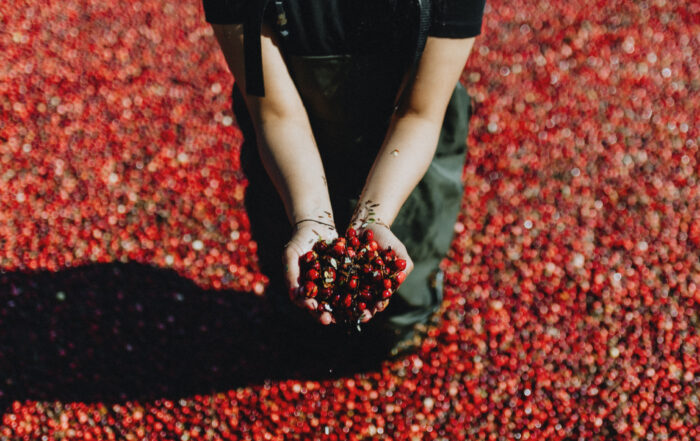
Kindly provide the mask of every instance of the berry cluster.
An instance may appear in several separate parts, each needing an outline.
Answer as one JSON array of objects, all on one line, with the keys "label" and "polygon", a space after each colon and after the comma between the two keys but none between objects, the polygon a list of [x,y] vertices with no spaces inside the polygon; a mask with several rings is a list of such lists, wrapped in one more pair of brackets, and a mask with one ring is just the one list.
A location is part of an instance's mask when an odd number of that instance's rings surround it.
[{"label": "berry cluster", "polygon": [[406,260],[397,257],[393,249],[380,249],[376,241],[372,230],[365,230],[360,237],[355,230],[350,228],[344,237],[340,237],[329,243],[323,240],[317,241],[312,250],[301,256],[299,260],[300,270],[299,282],[302,296],[318,300],[318,310],[331,312],[337,320],[347,324],[358,324],[365,310],[371,311],[376,308],[378,303],[389,299],[405,279]]}]

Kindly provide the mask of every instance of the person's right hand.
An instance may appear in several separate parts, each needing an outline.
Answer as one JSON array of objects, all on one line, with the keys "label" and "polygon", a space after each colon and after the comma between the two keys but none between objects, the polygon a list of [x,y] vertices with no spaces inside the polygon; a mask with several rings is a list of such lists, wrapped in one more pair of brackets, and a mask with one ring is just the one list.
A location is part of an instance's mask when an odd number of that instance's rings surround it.
[{"label": "person's right hand", "polygon": [[300,291],[298,280],[300,273],[299,262],[299,258],[307,252],[312,250],[314,244],[320,240],[324,240],[330,243],[338,236],[334,226],[332,227],[312,221],[305,221],[297,224],[294,231],[291,239],[285,248],[284,256],[285,264],[285,277],[292,302],[302,308],[307,310],[322,324],[327,325],[334,322],[332,314],[326,311],[322,312],[318,311],[318,302],[314,299],[306,299]]}]

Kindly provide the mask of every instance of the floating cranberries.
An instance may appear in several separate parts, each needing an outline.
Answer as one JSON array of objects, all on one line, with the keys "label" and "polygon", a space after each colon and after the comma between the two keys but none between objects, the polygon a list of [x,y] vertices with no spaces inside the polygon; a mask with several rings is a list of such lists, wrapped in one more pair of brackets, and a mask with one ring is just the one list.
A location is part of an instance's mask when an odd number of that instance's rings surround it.
[{"label": "floating cranberries", "polygon": [[338,238],[331,243],[320,241],[315,244],[313,249],[300,257],[299,262],[301,273],[299,284],[304,287],[301,294],[307,298],[314,298],[319,302],[319,311],[331,311],[339,322],[356,325],[364,311],[376,307],[377,303],[390,298],[405,278],[406,260],[396,258],[396,253],[390,249],[380,250],[371,230],[366,230],[359,239],[356,231],[350,228],[344,237]]},{"label": "floating cranberries", "polygon": [[[334,348],[305,356],[267,338],[278,334],[264,298],[274,294],[258,264],[257,248],[243,201],[248,184],[240,169],[241,133],[231,112],[232,78],[198,1],[70,1],[0,2],[0,411],[0,440],[364,440],[621,440],[700,440],[700,138],[699,1],[487,0],[481,35],[477,37],[461,80],[472,100],[466,158],[439,161],[463,166],[464,197],[445,266],[443,312],[418,352],[362,371],[351,365],[341,370],[331,352],[343,352],[354,363],[353,348]],[[363,290],[358,276],[361,303],[371,309],[373,294]],[[346,255],[359,248],[360,237],[348,239]],[[325,299],[334,292],[311,282]]]}]

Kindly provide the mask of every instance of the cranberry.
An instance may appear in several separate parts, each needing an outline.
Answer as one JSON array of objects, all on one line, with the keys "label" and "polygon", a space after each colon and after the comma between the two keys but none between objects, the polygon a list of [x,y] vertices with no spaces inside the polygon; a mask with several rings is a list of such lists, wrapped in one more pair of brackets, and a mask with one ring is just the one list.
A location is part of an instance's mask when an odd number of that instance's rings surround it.
[{"label": "cranberry", "polygon": [[343,256],[346,250],[346,242],[345,238],[339,238],[334,242],[333,247],[333,249],[334,253],[338,256]]},{"label": "cranberry", "polygon": [[404,271],[406,268],[406,261],[403,259],[396,259],[394,262],[394,268],[398,271]]},{"label": "cranberry", "polygon": [[310,263],[316,260],[317,258],[318,257],[316,252],[314,251],[308,251],[308,252],[304,254],[303,259],[304,263]]},{"label": "cranberry", "polygon": [[399,284],[403,283],[406,277],[407,276],[405,272],[400,272],[396,274],[395,279],[396,283]]},{"label": "cranberry", "polygon": [[318,287],[314,282],[310,281],[309,281],[305,283],[304,288],[304,295],[309,298],[315,298],[318,293]]},{"label": "cranberry", "polygon": [[[212,322],[197,323],[199,313],[169,322],[171,305],[161,299],[150,305],[148,295],[116,312],[101,310],[91,299],[103,298],[109,278],[95,285],[79,276],[91,268],[123,261],[171,270],[195,283],[177,287],[187,306],[199,290],[220,302],[221,317],[239,314],[232,296],[266,295],[267,279],[260,271],[243,200],[247,183],[240,171],[241,133],[230,110],[232,79],[197,2],[117,2],[106,9],[95,2],[4,2],[0,16],[0,325],[0,439],[190,439],[348,439],[445,440],[698,439],[698,337],[700,217],[698,203],[697,2],[646,1],[632,2],[487,2],[484,23],[461,79],[473,102],[463,174],[464,195],[449,253],[441,264],[445,272],[444,303],[438,327],[430,328],[418,352],[354,374],[331,373],[333,380],[294,370],[286,354],[271,357],[275,379],[225,387],[238,372],[211,371],[223,350],[252,343]],[[212,333],[201,368],[222,386],[180,393],[165,390],[156,398],[127,396],[82,402],[65,399],[56,387],[68,378],[98,389],[105,379],[90,378],[93,367],[107,362],[145,386],[171,373],[161,366],[160,337],[187,335],[200,326]],[[396,271],[388,250],[378,250],[390,274],[375,282],[359,269],[357,287],[336,267],[336,284],[348,279],[346,292],[360,292],[350,308],[373,308],[390,278],[394,292],[406,273]],[[318,242],[304,272],[315,268],[318,309],[344,315],[342,299],[320,283],[331,244]],[[365,263],[374,260],[363,234],[347,232],[346,256]],[[116,346],[132,345],[140,338],[153,362],[134,363],[110,355]],[[241,357],[244,379],[259,366],[254,358]],[[56,275],[71,281],[65,288],[46,283]],[[33,350],[23,351],[16,340],[23,331]],[[55,351],[57,363],[40,366]],[[47,379],[35,384],[32,371]],[[115,328],[100,342],[101,331]]]},{"label": "cranberry", "polygon": [[319,279],[320,275],[318,270],[312,268],[306,272],[306,278],[309,280],[315,280]]}]

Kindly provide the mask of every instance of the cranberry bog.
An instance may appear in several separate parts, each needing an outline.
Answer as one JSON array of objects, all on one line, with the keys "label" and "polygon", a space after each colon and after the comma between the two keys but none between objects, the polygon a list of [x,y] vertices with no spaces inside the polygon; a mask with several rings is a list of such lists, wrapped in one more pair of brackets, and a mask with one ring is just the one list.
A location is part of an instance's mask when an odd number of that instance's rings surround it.
[{"label": "cranberry bog", "polygon": [[369,366],[361,362],[339,365],[323,353],[310,353],[281,339],[266,299],[267,278],[259,272],[242,201],[246,184],[237,160],[241,136],[230,111],[231,78],[197,0],[113,2],[54,0],[45,2],[1,2],[0,11],[0,440],[109,439],[146,440],[358,440],[362,439],[509,440],[696,440],[699,435],[700,194],[698,190],[700,4],[696,2],[646,1],[488,1],[483,28],[462,77],[475,103],[464,170],[465,192],[452,246],[446,260],[445,309],[440,323],[415,354]]}]

